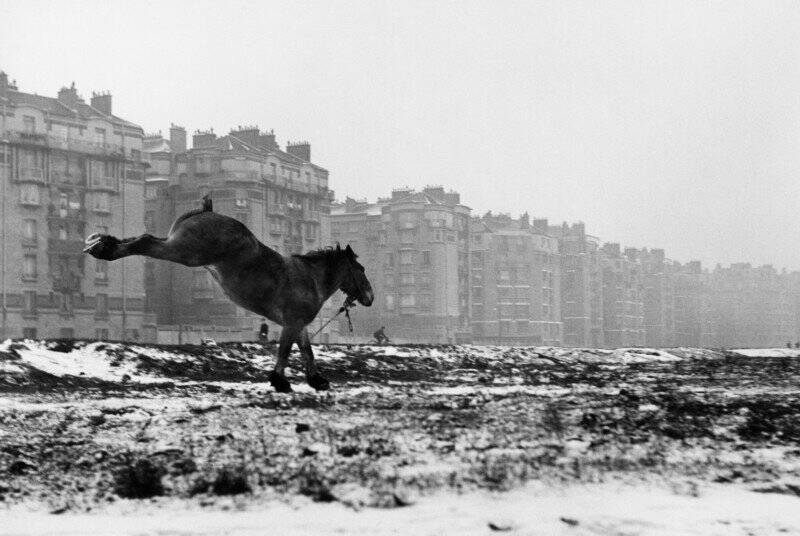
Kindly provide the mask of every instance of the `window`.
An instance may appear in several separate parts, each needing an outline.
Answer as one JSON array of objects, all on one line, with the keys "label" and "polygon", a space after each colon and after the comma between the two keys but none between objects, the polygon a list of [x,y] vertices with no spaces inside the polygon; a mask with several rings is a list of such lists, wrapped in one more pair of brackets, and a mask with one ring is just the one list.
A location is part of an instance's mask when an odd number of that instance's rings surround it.
[{"label": "window", "polygon": [[110,212],[109,203],[109,194],[102,192],[95,192],[92,196],[92,210],[96,212]]},{"label": "window", "polygon": [[510,281],[510,271],[508,270],[500,270],[499,273],[498,277],[500,281],[502,281],[506,282]]},{"label": "window", "polygon": [[414,274],[412,273],[403,273],[400,277],[400,281],[401,285],[413,285],[415,281]]},{"label": "window", "polygon": [[155,215],[154,211],[145,211],[144,223],[145,231],[149,233],[155,233]]},{"label": "window", "polygon": [[23,279],[36,279],[37,275],[37,259],[36,255],[25,255],[23,258],[23,266],[22,275]]},{"label": "window", "polygon": [[97,280],[106,281],[108,278],[108,261],[100,259],[95,259],[95,277]]},{"label": "window", "polygon": [[20,203],[27,205],[40,205],[39,186],[36,184],[24,183],[20,185]]},{"label": "window", "polygon": [[393,311],[395,308],[395,299],[394,295],[390,294],[386,294],[385,297],[386,310],[389,311]]},{"label": "window", "polygon": [[32,134],[36,133],[36,120],[34,116],[23,115],[23,129],[25,133]]},{"label": "window", "polygon": [[416,237],[416,232],[412,229],[405,229],[400,232],[400,242],[403,244],[410,244],[414,242]]},{"label": "window", "polygon": [[100,317],[104,317],[108,315],[108,296],[105,294],[97,294],[95,300],[95,316]]},{"label": "window", "polygon": [[430,309],[432,305],[432,296],[429,294],[421,294],[420,297],[420,307],[423,309]]},{"label": "window", "polygon": [[108,329],[106,328],[96,328],[95,331],[95,338],[98,340],[108,340],[109,335],[108,334]]},{"label": "window", "polygon": [[24,219],[23,222],[23,238],[28,241],[35,242],[37,239],[37,221],[34,219]]},{"label": "window", "polygon": [[416,305],[416,296],[413,294],[402,294],[400,300],[400,305],[403,307],[412,307]]},{"label": "window", "polygon": [[404,250],[400,252],[400,264],[408,265],[409,264],[413,264],[415,259],[415,252],[410,250]]},{"label": "window", "polygon": [[394,285],[394,276],[391,274],[389,274],[385,276],[385,285],[388,287],[393,287]]},{"label": "window", "polygon": [[37,337],[37,328],[33,327],[26,327],[22,329],[22,337],[25,339],[36,339]]},{"label": "window", "polygon": [[60,313],[70,314],[72,313],[73,307],[72,295],[67,293],[62,293],[60,296]]},{"label": "window", "polygon": [[63,225],[59,225],[58,230],[58,238],[61,240],[67,240],[68,236],[67,230],[65,225],[61,224]]},{"label": "window", "polygon": [[385,264],[386,268],[393,268],[394,264],[394,254],[392,253],[386,253],[385,260]]},{"label": "window", "polygon": [[95,141],[98,145],[102,145],[104,146],[106,142],[106,130],[102,128],[95,128]]},{"label": "window", "polygon": [[25,316],[36,315],[37,311],[37,296],[36,291],[32,290],[27,290],[23,292],[23,313]]},{"label": "window", "polygon": [[431,252],[429,251],[423,251],[422,254],[422,266],[430,266],[431,264]]},{"label": "window", "polygon": [[473,304],[472,309],[472,314],[473,318],[478,319],[482,319],[484,315],[484,308],[483,304]]}]

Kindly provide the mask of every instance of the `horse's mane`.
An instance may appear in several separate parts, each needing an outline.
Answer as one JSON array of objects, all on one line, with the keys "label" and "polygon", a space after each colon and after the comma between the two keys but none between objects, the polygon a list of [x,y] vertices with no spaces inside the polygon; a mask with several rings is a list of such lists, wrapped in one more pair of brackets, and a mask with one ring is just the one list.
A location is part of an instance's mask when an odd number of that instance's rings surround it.
[{"label": "horse's mane", "polygon": [[345,251],[340,248],[330,247],[324,247],[302,254],[293,254],[292,257],[294,257],[312,261],[321,260],[337,260],[345,255]]}]

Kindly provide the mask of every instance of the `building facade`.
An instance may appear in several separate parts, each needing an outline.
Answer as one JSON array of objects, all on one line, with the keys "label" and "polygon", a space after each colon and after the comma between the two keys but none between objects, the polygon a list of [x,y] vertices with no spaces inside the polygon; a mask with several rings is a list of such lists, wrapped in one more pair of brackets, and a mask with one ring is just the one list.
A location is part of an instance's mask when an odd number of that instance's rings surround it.
[{"label": "building facade", "polygon": [[[328,187],[328,171],[311,161],[311,147],[307,142],[289,143],[283,148],[279,146],[273,132],[262,132],[256,127],[238,127],[225,136],[218,136],[211,131],[197,131],[192,138],[192,148],[187,147],[186,132],[183,127],[172,125],[168,139],[158,134],[145,137],[145,153],[149,165],[144,220],[147,232],[163,237],[176,217],[200,206],[202,195],[211,194],[215,211],[236,218],[247,226],[261,242],[284,255],[303,253],[329,244],[326,222],[333,193]],[[159,324],[179,329],[228,330],[234,339],[251,339],[262,318],[233,305],[204,268],[190,268],[174,264],[148,260],[146,266],[147,307],[156,314]],[[331,332],[328,328],[317,340],[326,340]],[[328,312],[327,308],[318,318],[320,324]],[[278,335],[279,327],[271,324],[272,332]]]},{"label": "building facade", "polygon": [[458,192],[445,192],[444,187],[432,186],[418,192],[408,189],[393,190],[391,197],[380,199],[374,204],[349,200],[334,207],[331,213],[331,241],[351,244],[365,268],[378,298],[367,315],[354,315],[355,337],[369,337],[379,327],[386,326],[388,335],[395,340],[447,343],[470,340],[469,309],[470,305],[469,264],[470,209],[461,204]]},{"label": "building facade", "polygon": [[644,327],[643,278],[641,263],[638,257],[638,250],[634,248],[627,248],[621,253],[619,243],[607,243],[602,246],[603,311],[604,345],[610,347],[644,346],[646,337],[646,332]]},{"label": "building facade", "polygon": [[545,229],[559,240],[561,267],[560,271],[561,309],[563,325],[563,344],[568,346],[583,347],[600,347],[604,345],[602,257],[598,239],[586,233],[584,223],[575,223],[570,226],[565,223],[561,226],[548,226],[547,220],[534,220],[534,227],[541,231]]},{"label": "building facade", "polygon": [[474,342],[509,345],[561,345],[562,339],[560,280],[561,263],[557,239],[548,235],[545,227],[538,230],[532,227],[527,213],[516,220],[505,214],[495,215],[488,213],[481,218],[473,218],[471,248],[472,335]]},{"label": "building facade", "polygon": [[141,155],[143,132],[140,127],[113,114],[111,94],[94,92],[88,104],[79,94],[74,84],[59,91],[56,99],[21,91],[0,71],[0,195],[2,227],[2,337],[92,338],[126,340],[149,340],[155,325],[144,313],[143,263],[141,258],[128,258],[111,263],[89,257],[83,253],[84,238],[95,231],[122,237],[143,233],[144,165]]}]

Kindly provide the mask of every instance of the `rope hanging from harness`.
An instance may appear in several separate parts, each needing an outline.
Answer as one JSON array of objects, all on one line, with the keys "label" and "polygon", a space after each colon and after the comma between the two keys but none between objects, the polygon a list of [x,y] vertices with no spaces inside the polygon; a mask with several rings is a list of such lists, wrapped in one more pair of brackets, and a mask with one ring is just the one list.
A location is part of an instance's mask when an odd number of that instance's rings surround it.
[{"label": "rope hanging from harness", "polygon": [[349,331],[352,333],[353,331],[353,327],[349,312],[349,309],[355,306],[356,297],[348,296],[344,301],[342,306],[339,308],[338,312],[317,330],[314,334],[309,337],[312,339],[317,335],[340,314],[344,312],[348,322]]}]

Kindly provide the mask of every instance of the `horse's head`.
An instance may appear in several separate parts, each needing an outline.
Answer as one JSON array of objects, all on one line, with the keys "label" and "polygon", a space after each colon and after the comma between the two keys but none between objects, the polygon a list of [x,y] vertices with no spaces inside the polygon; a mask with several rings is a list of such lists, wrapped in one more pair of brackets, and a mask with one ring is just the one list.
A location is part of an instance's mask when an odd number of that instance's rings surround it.
[{"label": "horse's head", "polygon": [[343,251],[337,244],[337,250],[342,251],[344,260],[342,281],[339,289],[345,293],[348,297],[353,298],[365,306],[370,306],[374,299],[374,294],[370,283],[366,276],[364,267],[357,260],[357,255],[348,244]]}]

